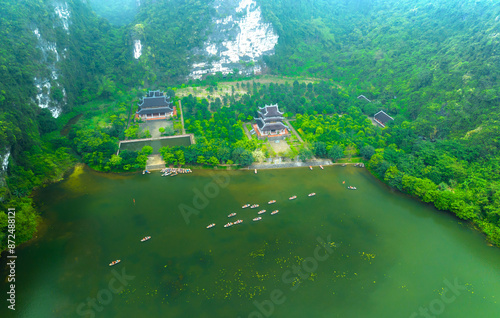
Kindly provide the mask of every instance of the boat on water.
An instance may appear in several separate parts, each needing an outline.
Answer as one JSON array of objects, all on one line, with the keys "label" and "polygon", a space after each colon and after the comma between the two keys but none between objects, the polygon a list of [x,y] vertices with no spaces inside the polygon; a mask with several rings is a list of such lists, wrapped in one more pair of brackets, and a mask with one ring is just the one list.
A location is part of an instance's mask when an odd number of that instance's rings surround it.
[{"label": "boat on water", "polygon": [[278,213],[279,211],[280,210],[275,210],[271,212],[271,215],[274,215]]},{"label": "boat on water", "polygon": [[254,221],[258,221],[262,219],[262,217],[257,217],[252,220]]},{"label": "boat on water", "polygon": [[292,196],[288,199],[291,200],[295,199],[298,197],[294,195],[295,196]]},{"label": "boat on water", "polygon": [[310,170],[313,170],[312,166],[309,166]]},{"label": "boat on water", "polygon": [[167,172],[162,175],[163,176],[168,176],[172,174],[172,172]]},{"label": "boat on water", "polygon": [[246,204],[242,206],[243,209],[246,208],[250,207],[250,204]]},{"label": "boat on water", "polygon": [[121,262],[121,260],[117,259],[119,260],[112,261],[109,265],[109,266],[113,266]]},{"label": "boat on water", "polygon": [[228,215],[228,218],[236,216],[236,213],[232,213]]},{"label": "boat on water", "polygon": [[217,224],[213,223],[209,225],[205,228],[209,229],[215,226]]},{"label": "boat on water", "polygon": [[234,225],[239,224],[243,222],[244,221],[240,219],[238,220],[233,223]]},{"label": "boat on water", "polygon": [[266,210],[262,210],[258,212],[258,214],[262,214],[266,212]]},{"label": "boat on water", "polygon": [[230,222],[224,225],[225,229],[226,228],[234,225],[234,223],[232,222]]},{"label": "boat on water", "polygon": [[352,190],[356,190],[357,188],[353,186],[348,186],[347,188]]},{"label": "boat on water", "polygon": [[143,238],[142,237],[141,242],[142,242],[146,241],[152,238],[150,237],[152,236],[147,236]]},{"label": "boat on water", "polygon": [[276,200],[272,200],[267,203],[270,204],[276,203]]},{"label": "boat on water", "polygon": [[254,208],[260,207],[259,206],[259,204],[254,204],[251,206],[249,207],[253,209]]},{"label": "boat on water", "polygon": [[317,194],[315,193],[311,193],[307,195],[310,197],[314,196]]}]

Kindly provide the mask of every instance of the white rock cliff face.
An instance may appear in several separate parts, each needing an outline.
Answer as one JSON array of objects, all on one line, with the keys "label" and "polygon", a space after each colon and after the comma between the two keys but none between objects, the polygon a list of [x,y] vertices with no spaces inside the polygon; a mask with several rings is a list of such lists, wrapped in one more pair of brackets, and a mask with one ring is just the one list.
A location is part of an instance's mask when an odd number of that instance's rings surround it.
[{"label": "white rock cliff face", "polygon": [[[37,88],[36,99],[35,101],[40,108],[48,108],[51,112],[52,116],[56,118],[62,113],[62,107],[66,104],[67,100],[66,91],[62,85],[58,81],[60,76],[59,73],[58,64],[62,59],[66,57],[67,51],[65,48],[61,54],[58,53],[56,42],[50,42],[44,39],[38,28],[37,28],[32,30],[38,41],[38,47],[42,53],[42,61],[51,72],[49,77],[35,77],[34,80],[35,87]],[[55,101],[51,100],[51,94],[54,87],[61,90],[62,96],[62,101]]]},{"label": "white rock cliff face", "polygon": [[134,40],[134,57],[135,59],[139,59],[139,58],[142,54],[142,45],[140,40]]},{"label": "white rock cliff face", "polygon": [[4,155],[0,154],[1,167],[1,171],[6,171],[8,167],[10,155],[10,153],[9,149],[5,149],[6,153]]},{"label": "white rock cliff face", "polygon": [[[261,9],[254,0],[216,0],[214,3],[218,18],[213,18],[215,25],[213,32],[209,36],[202,49],[194,53],[202,57],[198,63],[193,64],[193,69],[190,75],[193,78],[201,78],[203,74],[221,72],[226,75],[235,68],[239,69],[241,73],[251,74],[260,72],[262,56],[274,54],[274,48],[278,41],[279,36],[275,32],[271,24],[263,22],[262,17]],[[209,63],[209,59],[213,60],[215,56],[219,60]]]},{"label": "white rock cliff face", "polygon": [[69,8],[67,3],[66,2],[64,3],[60,3],[55,5],[55,12],[56,14],[60,19],[62,23],[64,29],[69,33],[69,25],[70,13]]}]

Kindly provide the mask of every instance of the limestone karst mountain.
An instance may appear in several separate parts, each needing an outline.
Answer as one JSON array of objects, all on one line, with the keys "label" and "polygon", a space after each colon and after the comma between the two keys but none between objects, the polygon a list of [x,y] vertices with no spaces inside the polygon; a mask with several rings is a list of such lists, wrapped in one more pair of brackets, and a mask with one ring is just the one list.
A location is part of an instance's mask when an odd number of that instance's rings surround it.
[{"label": "limestone karst mountain", "polygon": [[272,25],[263,20],[261,9],[255,0],[214,0],[215,15],[212,17],[213,27],[202,47],[193,51],[198,55],[198,59],[194,65],[189,77],[200,78],[204,74],[212,74],[219,72],[226,74],[236,69],[245,74],[259,74],[263,65],[262,56],[274,54],[274,48],[279,38]]}]

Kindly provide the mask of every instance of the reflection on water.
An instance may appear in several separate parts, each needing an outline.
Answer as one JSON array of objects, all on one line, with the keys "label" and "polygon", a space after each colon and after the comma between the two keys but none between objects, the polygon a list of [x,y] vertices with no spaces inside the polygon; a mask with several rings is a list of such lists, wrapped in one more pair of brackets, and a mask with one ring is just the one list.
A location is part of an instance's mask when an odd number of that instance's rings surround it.
[{"label": "reflection on water", "polygon": [[[490,283],[498,280],[499,249],[487,247],[481,235],[465,226],[449,215],[388,190],[364,170],[351,167],[326,167],[325,170],[293,169],[230,172],[227,186],[219,186],[216,191],[208,185],[222,184],[214,181],[213,172],[196,170],[191,174],[162,178],[158,172],[149,174],[109,175],[78,169],[65,181],[42,190],[36,200],[44,202],[43,213],[50,227],[41,238],[26,246],[18,248],[16,292],[18,296],[16,314],[20,317],[91,317],[93,312],[99,317],[318,317],[409,317],[420,308],[436,303],[446,286],[445,281],[458,281],[464,287],[454,301],[447,304],[438,317],[491,317],[498,313],[499,285]],[[229,228],[223,227],[232,211],[244,222]],[[178,208],[182,204],[193,211],[188,224]],[[259,223],[252,220],[260,209],[268,209]],[[258,209],[240,209],[244,203],[259,203]],[[341,182],[345,180],[359,189],[349,192]],[[113,267],[107,266],[114,259],[122,259],[121,263]],[[152,240],[140,242],[141,238],[151,234]],[[217,224],[212,230],[204,228],[212,222]],[[3,318],[8,311],[3,305],[0,314]],[[269,215],[273,209],[280,209],[280,214]],[[267,201],[277,200],[270,210]],[[317,192],[316,197],[306,197],[311,192]],[[292,195],[297,195],[297,200],[287,200]]]}]

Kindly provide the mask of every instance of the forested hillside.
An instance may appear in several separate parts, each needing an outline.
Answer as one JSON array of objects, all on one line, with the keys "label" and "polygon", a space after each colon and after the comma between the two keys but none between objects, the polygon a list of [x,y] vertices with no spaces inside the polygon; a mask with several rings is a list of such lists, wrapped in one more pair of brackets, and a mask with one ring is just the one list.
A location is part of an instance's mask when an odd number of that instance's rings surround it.
[{"label": "forested hillside", "polygon": [[379,1],[310,1],[302,0],[292,1],[270,0],[261,2],[265,14],[277,27],[280,37],[276,55],[267,59],[273,73],[291,75],[312,75],[331,79],[343,83],[354,96],[364,94],[394,115],[401,114],[406,118],[415,121],[413,126],[418,134],[429,138],[461,137],[468,131],[476,128],[497,111],[500,93],[499,70],[500,26],[500,3],[489,1],[448,1],[432,2],[427,0]]},{"label": "forested hillside", "polygon": [[397,120],[383,131],[387,137],[388,147],[380,149],[369,164],[373,172],[392,186],[420,197],[427,202],[433,202],[440,210],[453,210],[460,218],[472,220],[499,245],[500,241],[499,159],[500,89],[500,55],[500,4],[492,1],[431,2],[425,0],[417,1],[289,1],[271,0],[261,2],[265,14],[277,27],[280,37],[276,55],[266,60],[276,74],[316,76],[333,79],[346,89],[353,103],[356,96],[363,94],[373,102],[357,105],[369,115],[376,109],[384,109]]},{"label": "forested hillside", "polygon": [[0,180],[0,207],[1,249],[5,246],[3,234],[7,226],[6,207],[16,207],[17,241],[20,243],[30,238],[35,229],[37,215],[28,196],[33,189],[53,180],[58,180],[75,159],[71,153],[67,139],[59,134],[60,125],[53,116],[57,116],[59,111],[68,112],[74,107],[91,99],[108,97],[115,89],[115,71],[123,67],[123,38],[110,27],[108,22],[95,16],[87,5],[77,0],[64,2],[23,0],[19,1],[1,0],[0,5],[0,77],[0,153],[3,162]]},{"label": "forested hillside", "polygon": [[202,46],[207,34],[210,30],[210,12],[213,8],[210,1],[184,0],[159,0],[155,1],[149,0],[143,0],[132,30],[135,38],[140,39],[145,47],[140,60],[147,72],[143,79],[148,85],[159,83],[167,86],[184,81],[190,70],[193,57],[192,48]]}]

